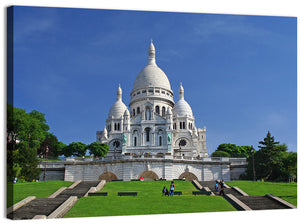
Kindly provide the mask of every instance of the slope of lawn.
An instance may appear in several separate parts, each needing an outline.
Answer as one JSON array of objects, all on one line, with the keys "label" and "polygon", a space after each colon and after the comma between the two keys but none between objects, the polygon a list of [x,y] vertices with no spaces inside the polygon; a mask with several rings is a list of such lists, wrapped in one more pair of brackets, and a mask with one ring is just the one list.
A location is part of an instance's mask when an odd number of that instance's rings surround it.
[{"label": "slope of lawn", "polygon": [[73,182],[59,181],[42,181],[40,182],[31,182],[21,183],[11,184],[11,185],[7,187],[7,191],[9,191],[13,190],[13,193],[9,192],[7,192],[8,195],[13,197],[8,197],[7,200],[7,207],[9,207],[18,202],[29,196],[35,196],[38,198],[45,198],[47,197],[62,187],[66,187],[70,186]]},{"label": "slope of lawn", "polygon": [[[64,217],[84,217],[107,216],[132,215],[153,214],[187,213],[200,212],[231,211],[235,211],[236,209],[222,197],[216,197],[203,195],[199,196],[193,196],[191,192],[196,190],[192,183],[187,181],[175,181],[175,185],[176,191],[182,191],[182,196],[162,197],[161,191],[165,185],[169,190],[170,181],[146,181],[142,182],[136,181],[125,182],[121,181],[115,182],[108,182],[100,192],[108,192],[108,196],[97,196],[82,198],[81,197],[75,205]],[[117,192],[138,192],[138,196],[117,196]]]},{"label": "slope of lawn", "polygon": [[283,199],[296,206],[297,206],[297,183],[280,183],[266,182],[244,181],[227,181],[226,184],[232,187],[235,186],[239,187],[241,189],[245,192],[250,195],[257,196],[263,196],[267,194],[272,194]]}]

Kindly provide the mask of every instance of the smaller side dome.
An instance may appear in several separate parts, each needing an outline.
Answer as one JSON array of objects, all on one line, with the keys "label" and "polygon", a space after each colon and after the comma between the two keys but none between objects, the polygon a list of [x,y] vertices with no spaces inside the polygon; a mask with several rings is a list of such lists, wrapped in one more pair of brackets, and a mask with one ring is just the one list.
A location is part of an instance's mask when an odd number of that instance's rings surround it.
[{"label": "smaller side dome", "polygon": [[129,115],[129,110],[127,108],[124,113],[124,116],[129,116],[130,114]]},{"label": "smaller side dome", "polygon": [[112,106],[110,109],[109,114],[109,118],[113,117],[115,118],[119,118],[124,115],[125,111],[128,110],[126,106],[122,101],[122,90],[119,83],[119,87],[117,91],[117,100]]},{"label": "smaller side dome", "polygon": [[189,117],[193,117],[193,113],[191,108],[189,104],[185,101],[184,96],[184,90],[182,84],[183,83],[180,83],[179,94],[179,98],[178,102],[174,105],[173,111],[173,115],[179,117],[183,117],[187,116]]}]

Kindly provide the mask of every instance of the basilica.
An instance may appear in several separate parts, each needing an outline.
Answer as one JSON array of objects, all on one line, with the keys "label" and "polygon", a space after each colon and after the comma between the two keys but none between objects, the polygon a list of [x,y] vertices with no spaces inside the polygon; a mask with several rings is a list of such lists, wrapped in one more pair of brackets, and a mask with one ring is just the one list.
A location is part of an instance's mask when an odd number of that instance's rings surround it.
[{"label": "basilica", "polygon": [[180,83],[179,90],[179,98],[177,102],[174,102],[173,93],[168,77],[156,63],[156,52],[152,39],[148,51],[148,63],[137,76],[133,85],[133,88],[130,95],[131,99],[128,107],[122,102],[122,90],[120,84],[117,90],[117,98],[115,102],[111,107],[109,111],[105,126],[103,131],[97,131],[96,136],[97,142],[106,143],[109,145],[109,151],[107,157],[114,157],[122,155],[142,155],[146,156],[169,155],[187,157],[208,157],[206,145],[206,127],[197,129],[195,125],[195,119],[191,108],[184,96],[184,89],[182,83]]}]

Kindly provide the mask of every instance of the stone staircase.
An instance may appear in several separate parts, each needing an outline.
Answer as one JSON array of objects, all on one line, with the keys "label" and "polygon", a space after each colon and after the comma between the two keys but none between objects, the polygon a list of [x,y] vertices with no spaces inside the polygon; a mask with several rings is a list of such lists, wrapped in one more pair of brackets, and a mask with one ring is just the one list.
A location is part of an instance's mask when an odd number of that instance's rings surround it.
[{"label": "stone staircase", "polygon": [[250,208],[253,210],[259,210],[278,209],[286,209],[289,207],[283,206],[285,205],[279,203],[272,199],[267,197],[268,196],[235,196],[236,198],[245,204]]},{"label": "stone staircase", "polygon": [[36,198],[27,203],[14,211],[10,212],[7,216],[7,218],[16,220],[27,219],[32,219],[37,215],[39,215],[47,217],[53,213],[58,208],[64,203],[72,196],[76,196],[78,198],[85,196],[85,194],[89,191],[91,187],[96,187],[99,183],[99,181],[92,181],[90,182],[81,182],[78,184],[73,188],[67,188],[54,198]]},{"label": "stone staircase", "polygon": [[[281,209],[296,208],[296,207],[289,203],[272,195],[258,196],[250,196],[238,188],[236,187],[230,187],[228,186],[224,188],[224,192],[225,194],[224,198],[229,202],[236,208],[239,210],[260,210],[277,209]],[[215,191],[215,181],[196,181],[204,188],[208,188],[213,194],[210,195],[218,195]]]},{"label": "stone staircase", "polygon": [[84,196],[88,192],[91,187],[94,187],[98,185],[99,183],[99,181],[84,181],[86,182],[81,182],[75,187],[71,189],[67,189],[65,190],[57,196],[55,197],[58,198],[62,198],[67,199],[71,196],[77,196],[77,198],[80,198]]}]

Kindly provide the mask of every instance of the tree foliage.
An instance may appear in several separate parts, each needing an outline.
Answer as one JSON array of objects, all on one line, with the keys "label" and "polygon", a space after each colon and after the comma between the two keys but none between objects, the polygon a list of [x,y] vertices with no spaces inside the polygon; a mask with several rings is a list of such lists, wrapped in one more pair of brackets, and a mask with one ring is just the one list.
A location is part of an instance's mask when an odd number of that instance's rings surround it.
[{"label": "tree foliage", "polygon": [[228,143],[224,143],[220,144],[215,152],[221,151],[222,152],[227,152],[229,155],[229,157],[249,157],[251,154],[251,146],[238,146],[234,144]]},{"label": "tree foliage", "polygon": [[94,142],[92,143],[91,144],[87,146],[87,148],[90,152],[92,154],[97,157],[103,157],[108,153],[109,147],[106,143]]},{"label": "tree foliage", "polygon": [[11,105],[7,103],[7,168],[7,172],[8,180],[12,180],[14,177],[18,177],[19,179],[23,179],[27,181],[31,181],[38,178],[39,174],[39,170],[37,168],[38,163],[37,154],[37,150],[40,146],[41,141],[43,141],[49,129],[49,127],[46,123],[45,115],[35,110],[29,113],[28,113],[23,109],[18,108]]},{"label": "tree foliage", "polygon": [[45,116],[46,115],[36,110],[34,110],[28,113],[23,109],[15,107],[7,103],[7,180],[12,181],[15,177],[27,181],[31,181],[39,178],[39,170],[37,167],[39,161],[36,155],[45,156],[47,145],[49,148],[48,154],[55,157],[61,154],[61,146],[63,143],[58,142],[57,137],[53,134],[48,132],[50,128],[46,122]]},{"label": "tree foliage", "polygon": [[86,154],[87,148],[86,144],[85,144],[81,142],[73,142],[71,143],[67,146],[64,148],[63,152],[66,157],[75,156],[79,157],[83,157]]},{"label": "tree foliage", "polygon": [[[256,175],[256,179],[262,179],[272,181],[288,181],[291,176],[296,178],[297,174],[297,153],[291,152],[287,152],[288,148],[285,144],[280,144],[274,140],[274,138],[269,131],[264,139],[264,140],[259,142],[260,146],[257,147],[261,148],[254,154],[254,167]],[[246,171],[242,178],[246,179],[253,179],[253,154],[248,159],[248,163]]]},{"label": "tree foliage", "polygon": [[216,151],[212,153],[211,157],[231,157],[229,153],[228,152],[220,151]]}]

